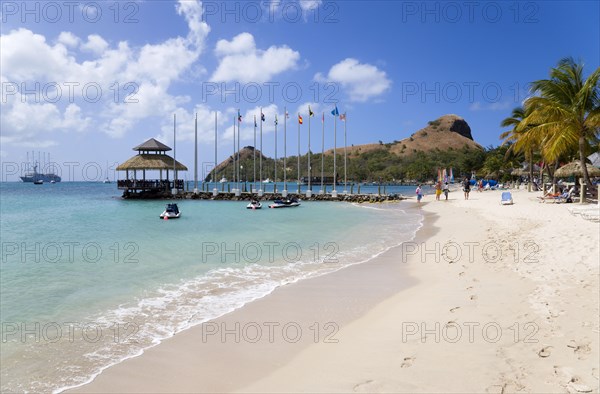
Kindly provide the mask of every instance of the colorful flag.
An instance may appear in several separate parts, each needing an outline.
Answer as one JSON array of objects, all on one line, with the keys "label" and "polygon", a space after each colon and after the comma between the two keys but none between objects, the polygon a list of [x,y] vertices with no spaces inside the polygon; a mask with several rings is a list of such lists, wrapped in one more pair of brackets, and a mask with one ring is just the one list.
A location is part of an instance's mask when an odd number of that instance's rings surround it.
[{"label": "colorful flag", "polygon": [[265,116],[262,112],[261,114],[261,121],[264,122],[265,120]]},{"label": "colorful flag", "polygon": [[274,124],[277,125],[278,123],[277,115],[275,115],[275,119]]},{"label": "colorful flag", "polygon": [[289,114],[286,110],[285,115],[286,119],[289,119]]},{"label": "colorful flag", "polygon": [[242,123],[240,122],[242,122],[242,117],[239,110],[238,111],[238,122]]},{"label": "colorful flag", "polygon": [[298,120],[299,124],[303,124],[303,119],[301,115],[298,115]]},{"label": "colorful flag", "polygon": [[309,117],[313,117],[314,115],[313,111],[311,110],[310,105],[308,107]]},{"label": "colorful flag", "polygon": [[336,104],[334,111],[333,109],[331,112],[331,114],[334,116],[339,116],[339,112]]},{"label": "colorful flag", "polygon": [[341,113],[339,117],[341,121],[346,121],[346,113],[342,114]]}]

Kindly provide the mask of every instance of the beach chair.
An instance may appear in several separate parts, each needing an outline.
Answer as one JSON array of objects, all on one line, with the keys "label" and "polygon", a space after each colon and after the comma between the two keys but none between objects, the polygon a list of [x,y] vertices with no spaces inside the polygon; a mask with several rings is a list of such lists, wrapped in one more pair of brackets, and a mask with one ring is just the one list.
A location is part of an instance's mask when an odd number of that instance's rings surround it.
[{"label": "beach chair", "polygon": [[511,205],[514,203],[513,200],[511,192],[510,192],[506,191],[508,192],[503,192],[501,196],[501,204],[504,205]]}]

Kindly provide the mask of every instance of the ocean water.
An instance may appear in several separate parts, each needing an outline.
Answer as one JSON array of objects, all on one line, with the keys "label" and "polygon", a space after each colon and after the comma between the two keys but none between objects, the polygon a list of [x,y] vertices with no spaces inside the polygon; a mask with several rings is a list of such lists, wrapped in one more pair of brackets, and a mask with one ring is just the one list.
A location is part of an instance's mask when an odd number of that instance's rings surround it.
[{"label": "ocean water", "polygon": [[[0,266],[1,372],[1,392],[54,392],[86,383],[105,368],[135,355],[180,331],[227,313],[268,294],[281,285],[332,272],[353,264],[365,262],[388,249],[413,238],[423,219],[417,212],[401,209],[410,203],[359,206],[345,203],[305,202],[297,209],[247,211],[243,202],[178,201],[182,217],[176,220],[159,220],[166,201],[123,201],[115,184],[87,183],[63,183],[38,185],[19,183],[0,183],[0,228],[2,255]],[[394,192],[413,193],[411,187]]]}]

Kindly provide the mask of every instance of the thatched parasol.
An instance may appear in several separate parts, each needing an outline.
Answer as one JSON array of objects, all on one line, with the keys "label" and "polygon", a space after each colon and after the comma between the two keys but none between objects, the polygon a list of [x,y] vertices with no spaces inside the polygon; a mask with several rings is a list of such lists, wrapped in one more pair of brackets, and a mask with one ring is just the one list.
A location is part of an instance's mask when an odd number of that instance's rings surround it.
[{"label": "thatched parasol", "polygon": [[[583,176],[583,170],[581,166],[580,161],[574,161],[558,169],[555,173],[555,177],[563,177],[576,176],[580,177]],[[600,176],[600,169],[597,168],[589,164],[586,164],[587,169],[589,176],[593,177]]]},{"label": "thatched parasol", "polygon": [[[131,158],[117,167],[116,171],[139,170],[173,170],[174,159],[168,155],[160,154],[140,154]],[[176,161],[176,169],[179,171],[188,171],[187,167]]]},{"label": "thatched parasol", "polygon": [[511,175],[516,176],[521,176],[528,175],[528,170],[520,168],[519,168],[512,170]]}]

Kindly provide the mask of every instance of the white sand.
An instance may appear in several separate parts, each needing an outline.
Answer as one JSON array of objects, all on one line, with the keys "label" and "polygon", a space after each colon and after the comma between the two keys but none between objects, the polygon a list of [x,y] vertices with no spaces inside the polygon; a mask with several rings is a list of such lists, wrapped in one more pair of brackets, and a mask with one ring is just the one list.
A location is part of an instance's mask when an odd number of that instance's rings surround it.
[{"label": "white sand", "polygon": [[[534,197],[538,194],[514,191],[515,206],[500,206],[500,191],[481,192],[472,192],[470,201],[464,201],[460,192],[451,193],[451,201],[435,202],[433,196],[427,196],[420,208],[427,215],[426,224],[415,243],[394,249],[371,262],[278,289],[272,294],[220,319],[216,323],[241,324],[273,322],[282,325],[292,322],[303,328],[303,335],[296,344],[283,339],[279,329],[270,343],[265,336],[255,344],[243,338],[237,343],[232,335],[222,340],[218,335],[202,338],[208,326],[194,328],[174,337],[140,356],[108,369],[93,382],[75,391],[82,392],[493,392],[599,392],[599,249],[600,225],[570,214],[566,209],[574,204],[539,204]],[[335,331],[336,343],[325,343],[325,336]],[[415,201],[401,202],[402,207],[418,205]]]}]

